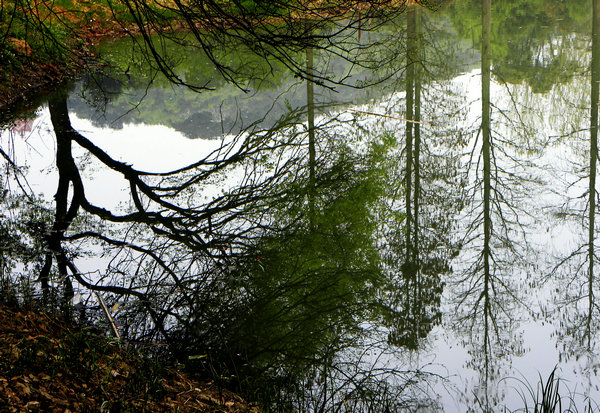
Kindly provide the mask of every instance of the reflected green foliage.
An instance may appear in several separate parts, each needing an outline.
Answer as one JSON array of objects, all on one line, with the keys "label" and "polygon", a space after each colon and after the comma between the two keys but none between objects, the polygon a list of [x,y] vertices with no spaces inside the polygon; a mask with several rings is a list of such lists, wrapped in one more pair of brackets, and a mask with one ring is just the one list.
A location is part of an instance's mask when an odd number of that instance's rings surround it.
[{"label": "reflected green foliage", "polygon": [[[493,1],[492,6],[493,22],[491,32],[491,41],[493,73],[500,81],[516,84],[526,81],[536,93],[548,92],[555,84],[567,82],[571,77],[575,68],[579,68],[579,62],[575,60],[571,52],[573,46],[567,37],[571,32],[586,32],[591,12],[589,1],[579,0],[566,2],[555,0],[539,0],[533,1],[512,0],[508,1]],[[475,48],[479,49],[478,40],[481,35],[481,1],[468,0],[467,1],[453,2],[449,8],[449,15],[457,31],[463,38],[471,40]]]},{"label": "reflected green foliage", "polygon": [[[44,244],[42,239],[39,235],[42,229],[48,228],[51,219],[50,211],[43,208],[41,200],[34,200],[38,204],[31,207],[19,197],[14,196],[7,191],[2,190],[2,182],[0,182],[0,189],[4,195],[0,201],[2,216],[0,222],[0,293],[6,301],[23,294],[27,300],[32,299],[33,288],[30,284],[28,271],[39,271],[44,249]],[[31,288],[30,292],[25,290]],[[14,283],[15,278],[18,282]]]},{"label": "reflected green foliage", "polygon": [[[164,47],[176,73],[183,79],[197,85],[203,85],[207,89],[197,93],[187,88],[175,86],[153,67],[130,39],[101,43],[96,54],[109,64],[85,76],[76,86],[69,99],[69,106],[80,117],[90,119],[96,126],[119,128],[128,123],[160,124],[174,128],[190,138],[212,138],[229,133],[237,133],[245,129],[270,128],[287,112],[306,106],[306,93],[298,78],[278,61],[265,59],[254,51],[231,41],[215,48],[210,56],[197,47],[185,45],[185,37],[177,41],[165,41]],[[352,68],[352,79],[358,84],[378,77],[362,67],[352,67],[347,61],[337,58],[329,58],[316,54],[316,73],[326,72],[334,75],[347,72]],[[322,88],[315,98],[317,104],[322,107],[335,102],[360,102],[372,97],[373,90],[340,86],[334,91]],[[236,84],[227,81],[212,62],[213,58],[226,65],[236,73]],[[298,58],[305,53],[288,50],[288,54]]]},{"label": "reflected green foliage", "polygon": [[167,46],[177,74],[188,81],[206,86],[207,90],[198,93],[182,87],[176,88],[167,79],[152,68],[132,44],[130,39],[100,44],[97,54],[108,63],[110,68],[98,70],[86,76],[70,99],[70,105],[78,116],[91,119],[98,125],[119,128],[128,123],[162,124],[177,129],[189,137],[212,137],[229,132],[236,133],[267,116],[272,125],[280,113],[269,115],[270,109],[281,88],[294,81],[276,62],[268,62],[252,53],[232,53],[230,48],[216,51],[219,60],[238,68],[239,82],[247,88],[261,91],[260,99],[257,95],[249,104],[250,98],[243,89],[226,81],[202,50],[172,43]]},{"label": "reflected green foliage", "polygon": [[[218,296],[219,342],[213,340],[215,326],[203,315],[195,315],[195,322],[191,324],[193,334],[186,339],[187,351],[210,355],[238,354],[228,360],[214,360],[247,380],[246,387],[263,392],[259,396],[267,404],[276,403],[274,399],[290,392],[287,397],[298,397],[293,384],[320,374],[337,358],[357,344],[366,332],[360,323],[380,319],[381,309],[376,294],[384,285],[380,251],[377,247],[375,236],[379,224],[375,218],[374,211],[384,193],[385,157],[389,148],[384,144],[373,144],[368,154],[358,155],[342,142],[331,143],[325,158],[321,157],[315,180],[314,209],[308,206],[308,170],[288,184],[288,203],[275,203],[268,214],[274,221],[270,224],[273,235],[262,237],[226,269],[227,275]],[[227,306],[222,306],[224,297],[230,297]],[[280,399],[276,404],[285,411]],[[240,365],[244,359],[248,363],[244,368]]]},{"label": "reflected green foliage", "polygon": [[240,1],[235,1],[233,7],[234,12],[258,18],[263,17],[270,17],[282,15],[289,10],[286,10],[287,2],[273,2],[269,0],[242,0]]},{"label": "reflected green foliage", "polygon": [[388,339],[391,344],[413,350],[418,350],[435,325],[440,323],[442,314],[440,308],[442,294],[445,284],[444,279],[451,271],[447,257],[443,255],[436,257],[435,250],[438,245],[437,240],[432,239],[433,243],[426,242],[420,247],[420,251],[423,256],[418,263],[410,262],[402,265],[399,273],[395,274],[391,284],[394,289],[393,298],[383,314],[391,329]]},{"label": "reflected green foliage", "polygon": [[[221,86],[227,82],[212,61],[216,60],[235,71],[240,87],[254,88],[258,86],[257,81],[267,87],[277,85],[286,71],[280,62],[264,58],[248,48],[241,47],[240,40],[228,39],[227,43],[212,49],[210,55],[205,51],[191,43],[191,35],[183,33],[172,38],[156,36],[151,37],[154,47],[162,53],[178,76],[191,83],[203,85],[210,90]],[[163,76],[158,76],[156,65],[148,61],[142,52],[139,38],[123,38],[114,40],[103,41],[97,48],[96,55],[118,73],[123,72],[134,78],[139,78],[143,81],[151,80],[163,87],[172,86],[172,82]]]}]

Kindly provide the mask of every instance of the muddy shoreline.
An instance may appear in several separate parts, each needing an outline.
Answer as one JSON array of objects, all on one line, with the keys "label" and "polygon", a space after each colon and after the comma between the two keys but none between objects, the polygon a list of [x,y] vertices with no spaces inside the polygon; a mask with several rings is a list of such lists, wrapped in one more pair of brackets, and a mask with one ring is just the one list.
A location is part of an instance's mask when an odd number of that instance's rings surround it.
[{"label": "muddy shoreline", "polygon": [[70,69],[65,65],[58,66],[53,64],[41,64],[31,62],[23,71],[17,74],[13,73],[6,74],[10,78],[7,82],[0,85],[0,95],[2,98],[0,101],[0,122],[4,123],[8,121],[13,117],[33,109],[44,96],[59,88],[64,82],[75,75],[76,69]]},{"label": "muddy shoreline", "polygon": [[78,50],[70,50],[71,58],[64,61],[55,61],[51,62],[41,61],[34,56],[20,55],[19,59],[23,67],[20,71],[9,70],[0,64],[0,70],[4,78],[0,83],[0,124],[7,123],[12,119],[35,108],[50,93],[54,92],[68,81],[75,78],[97,62],[93,50],[99,42],[105,39],[120,38],[137,34],[136,27],[125,28],[113,22],[101,24],[94,21],[91,25],[81,29],[78,38],[82,40],[83,44]]}]

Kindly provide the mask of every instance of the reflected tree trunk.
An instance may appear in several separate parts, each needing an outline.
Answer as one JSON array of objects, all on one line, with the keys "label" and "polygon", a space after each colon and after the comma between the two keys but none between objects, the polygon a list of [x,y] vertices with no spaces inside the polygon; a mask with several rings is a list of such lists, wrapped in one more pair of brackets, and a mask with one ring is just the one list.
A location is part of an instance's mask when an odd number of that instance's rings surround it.
[{"label": "reflected tree trunk", "polygon": [[413,139],[415,111],[415,95],[416,67],[418,63],[416,7],[412,6],[408,8],[407,25],[407,51],[406,96],[406,116],[405,136],[406,142],[405,203],[406,213],[405,242],[406,246],[404,270],[407,315],[412,325],[413,348],[418,347],[419,331],[419,317],[417,292],[419,288],[416,277],[417,273],[417,266],[415,259],[413,237],[417,229],[413,213],[413,198],[416,203],[416,195],[412,190],[414,167]]},{"label": "reflected tree trunk", "polygon": [[[419,204],[421,194],[420,185],[420,161],[421,139],[420,129],[421,111],[421,66],[423,58],[422,53],[421,34],[420,9],[415,7],[415,40],[414,44],[415,48],[414,55],[418,60],[419,64],[413,65],[414,69],[414,101],[413,126],[414,152],[413,156],[414,164],[413,170],[414,176],[413,212],[414,218],[414,231],[412,243],[414,250],[412,254],[412,258],[416,266],[415,271],[415,289],[414,293],[416,302],[416,313],[421,314],[422,299],[421,294],[421,262],[419,254]],[[420,336],[420,323],[417,323],[417,335]]]},{"label": "reflected tree trunk", "polygon": [[589,200],[589,217],[588,240],[588,259],[589,263],[588,274],[588,300],[589,305],[587,323],[587,331],[588,347],[591,343],[591,318],[594,302],[593,283],[594,285],[594,265],[595,253],[594,249],[595,233],[596,189],[596,176],[598,152],[598,145],[597,141],[598,133],[598,107],[599,93],[600,71],[600,0],[593,0],[593,7],[592,37],[591,98],[590,156]]},{"label": "reflected tree trunk", "polygon": [[[421,121],[421,74],[420,65],[415,66],[414,81],[414,103],[413,126],[414,152],[413,156],[414,164],[414,197],[413,204],[414,226],[414,237],[413,242],[418,252],[418,237],[419,215],[420,184],[420,162],[421,140],[420,119]],[[420,10],[416,9],[416,34],[417,38],[415,43],[416,49],[414,54],[421,60],[422,58],[422,49],[420,33]],[[418,260],[417,256],[413,257]]]},{"label": "reflected tree trunk", "polygon": [[406,85],[406,124],[405,129],[406,149],[405,192],[406,220],[406,226],[405,230],[407,255],[406,260],[407,265],[412,262],[412,234],[413,222],[412,199],[413,150],[414,103],[415,67],[417,63],[416,48],[416,11],[414,6],[408,8],[407,27],[407,62]]},{"label": "reflected tree trunk", "polygon": [[[68,276],[68,261],[62,246],[65,232],[78,213],[83,195],[83,189],[79,174],[72,155],[72,138],[71,133],[72,129],[69,118],[65,96],[58,95],[51,98],[49,102],[49,110],[56,137],[57,148],[56,161],[59,177],[57,191],[54,197],[55,201],[55,215],[52,229],[46,236],[48,251],[45,258],[45,262],[40,274],[40,279],[43,290],[48,292],[49,282],[49,276],[53,259],[56,261],[59,274],[64,283],[65,293],[65,301],[73,297],[73,289],[71,281]],[[72,185],[73,194],[69,202],[69,190]]]},{"label": "reflected tree trunk", "polygon": [[313,76],[314,70],[314,53],[312,47],[308,47],[306,50],[307,92],[307,113],[308,121],[309,153],[309,208],[311,223],[314,219],[314,202],[316,157],[315,140],[315,132],[314,117],[315,113],[314,100],[314,80]]},{"label": "reflected tree trunk", "polygon": [[[481,127],[482,143],[483,173],[483,270],[484,282],[482,294],[483,306],[484,328],[485,378],[485,383],[488,383],[489,365],[489,350],[488,346],[490,309],[490,286],[491,282],[490,265],[490,259],[491,253],[490,244],[492,229],[490,210],[491,184],[491,150],[490,105],[491,43],[490,39],[491,25],[491,0],[483,0],[482,17],[482,43],[481,47],[482,55],[481,61],[482,83],[482,123]],[[487,390],[485,393],[487,398]]]},{"label": "reflected tree trunk", "polygon": [[[421,128],[422,93],[424,78],[430,79],[424,67],[427,31],[422,30],[425,25],[419,4],[412,4],[407,8],[406,25],[406,61],[405,80],[402,85],[405,95],[404,117],[405,121],[403,135],[405,141],[402,149],[403,163],[398,179],[402,181],[393,184],[402,187],[398,225],[390,233],[391,248],[389,254],[390,262],[391,287],[394,292],[389,315],[392,328],[388,338],[392,344],[415,350],[419,349],[423,340],[440,320],[440,299],[444,286],[441,275],[449,273],[448,256],[450,244],[447,237],[449,214],[440,214],[439,208],[448,208],[441,201],[439,177],[445,174],[436,168],[443,168],[441,158],[428,145],[428,138],[435,144],[436,136],[423,136]],[[434,96],[433,105],[439,105],[441,100]],[[449,186],[442,184],[445,191]]]},{"label": "reflected tree trunk", "polygon": [[[70,299],[74,296],[72,278],[85,287],[95,292],[102,291],[138,297],[149,312],[150,317],[164,338],[169,342],[169,338],[163,326],[163,318],[153,310],[145,294],[128,287],[95,285],[84,279],[67,253],[63,245],[66,240],[78,239],[91,234],[87,233],[66,237],[65,233],[69,228],[72,222],[77,216],[80,210],[84,210],[92,214],[109,215],[108,211],[95,207],[89,203],[85,196],[84,186],[79,170],[72,153],[72,143],[77,142],[81,147],[86,147],[89,142],[71,126],[67,104],[67,98],[65,94],[58,94],[49,99],[49,108],[51,120],[56,137],[56,145],[57,149],[56,162],[59,176],[57,191],[54,197],[56,209],[52,230],[45,236],[48,249],[44,264],[39,277],[42,287],[46,292],[49,288],[49,277],[54,259],[64,288],[64,309],[70,313]],[[69,201],[69,192],[73,193]],[[103,157],[108,158],[104,153]]]}]

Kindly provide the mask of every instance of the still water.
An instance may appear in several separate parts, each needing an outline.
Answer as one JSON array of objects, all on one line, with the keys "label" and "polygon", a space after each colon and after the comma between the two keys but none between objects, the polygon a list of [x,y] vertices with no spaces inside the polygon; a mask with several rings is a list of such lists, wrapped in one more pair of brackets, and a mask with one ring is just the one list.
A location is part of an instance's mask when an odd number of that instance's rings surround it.
[{"label": "still water", "polygon": [[238,85],[225,82],[204,55],[171,47],[180,74],[208,88],[200,92],[173,86],[147,68],[126,39],[100,45],[97,53],[110,64],[90,72],[27,116],[3,127],[0,142],[5,158],[3,230],[20,235],[22,248],[7,260],[2,273],[39,289],[38,274],[45,274],[51,284],[63,285],[67,273],[80,295],[94,287],[103,293],[124,336],[141,340],[167,340],[179,356],[231,373],[221,380],[282,411],[519,411],[534,404],[537,388],[556,368],[564,408],[600,410],[596,252],[596,177],[600,40],[590,1],[458,1],[434,11],[413,9],[373,30],[352,32],[359,56],[328,55],[328,48],[293,52],[316,82],[310,86],[286,68],[244,52],[223,55],[232,65],[241,62]]}]

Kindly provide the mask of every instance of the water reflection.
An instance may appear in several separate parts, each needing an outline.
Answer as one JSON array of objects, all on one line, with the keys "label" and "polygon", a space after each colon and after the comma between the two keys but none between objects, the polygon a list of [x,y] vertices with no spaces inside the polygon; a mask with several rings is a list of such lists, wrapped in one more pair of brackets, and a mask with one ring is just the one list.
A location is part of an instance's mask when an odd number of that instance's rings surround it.
[{"label": "water reflection", "polygon": [[[305,78],[299,80],[276,65],[275,76],[264,78],[269,63],[248,59],[256,73],[247,83],[257,92],[244,99],[240,90],[216,80],[214,69],[198,53],[181,70],[197,84],[208,81],[217,90],[173,98],[166,81],[140,76],[142,66],[120,57],[121,69],[85,79],[70,92],[53,97],[47,107],[55,140],[57,173],[50,204],[10,206],[11,226],[1,224],[7,249],[23,251],[14,233],[34,240],[42,254],[30,254],[31,267],[44,292],[58,285],[65,304],[82,287],[100,291],[108,302],[124,337],[140,341],[165,340],[178,358],[194,368],[222,373],[214,378],[218,383],[251,391],[254,398],[281,411],[452,410],[493,411],[520,407],[507,378],[520,375],[532,383],[560,362],[559,375],[577,369],[576,382],[594,394],[596,317],[595,231],[598,88],[598,5],[595,0],[590,62],[586,35],[587,5],[546,1],[537,8],[526,2],[454,2],[441,14],[430,14],[411,6],[400,19],[386,22],[378,33],[360,34],[360,45],[386,37],[397,41],[396,49],[376,52],[393,54],[394,65],[378,71],[358,70],[345,80],[388,79],[375,88],[340,88],[338,97],[322,82],[331,70],[350,73],[318,45],[293,52]],[[222,137],[208,141],[196,140],[176,167],[150,164],[147,169],[134,162],[134,153],[115,157],[108,128],[134,128],[137,123],[171,125],[159,130],[175,146],[175,128],[190,137]],[[95,186],[108,174],[116,178],[109,192],[122,193],[117,202],[91,195]],[[567,169],[559,154],[568,148],[570,160],[586,159]],[[13,159],[6,133],[2,133],[3,158]],[[4,205],[15,205],[12,180],[11,194],[3,198]],[[590,135],[582,125],[591,107]],[[98,271],[92,271],[85,255],[93,255]],[[101,53],[119,55],[119,43]],[[580,236],[583,242],[573,248],[567,242]],[[149,140],[137,148],[133,152],[146,152]],[[7,261],[2,261],[3,274],[12,271]],[[24,223],[26,214],[43,216]],[[81,117],[94,117],[93,123],[83,123]],[[452,382],[450,393],[440,383]]]},{"label": "water reflection", "polygon": [[[568,139],[586,146],[581,152],[582,165],[577,165],[575,174],[570,178],[579,181],[582,185],[576,185],[577,191],[584,191],[577,199],[569,200],[568,213],[578,220],[577,225],[583,223],[580,243],[572,250],[563,251],[560,261],[554,269],[553,274],[560,281],[563,288],[556,296],[558,308],[556,318],[560,317],[559,326],[556,330],[557,343],[561,360],[574,361],[577,367],[576,372],[581,378],[584,396],[589,397],[594,393],[598,362],[596,355],[597,342],[596,338],[598,329],[595,315],[597,311],[595,264],[597,260],[596,245],[597,182],[596,184],[598,149],[597,135],[598,131],[598,101],[600,74],[600,3],[594,0],[592,15],[591,58],[589,62],[590,81],[589,108],[589,136],[587,130],[574,133]],[[599,407],[591,400],[590,409]],[[576,204],[578,199],[588,202]]]},{"label": "water reflection", "polygon": [[588,242],[588,311],[586,327],[587,345],[591,346],[591,322],[594,306],[594,285],[595,239],[596,228],[595,223],[597,190],[596,189],[596,175],[598,152],[598,104],[600,81],[600,2],[596,0],[593,2],[592,25],[592,51],[591,74],[591,115],[590,119],[589,188]]},{"label": "water reflection", "polygon": [[[228,83],[213,65],[210,55],[192,48],[171,43],[167,48],[176,66],[178,76],[196,85],[205,85],[207,89],[200,93],[181,87],[176,87],[147,66],[143,53],[133,51],[129,39],[101,44],[98,52],[110,65],[87,74],[76,87],[76,91],[70,95],[69,103],[74,113],[81,117],[92,119],[95,125],[121,128],[128,123],[159,124],[170,126],[191,138],[214,138],[228,133],[236,134],[253,127],[270,128],[291,108],[295,110],[306,106],[308,91],[302,79],[280,62],[269,60],[239,45],[231,44],[231,50],[214,51],[220,55],[212,57],[237,68],[236,84]],[[337,54],[322,53],[315,64],[318,70],[309,69],[305,64],[306,52],[317,53],[321,48],[313,47],[287,53],[302,69],[302,78],[310,78],[308,83],[324,85],[313,98],[320,105],[357,103],[369,100],[380,84],[390,74],[385,71],[375,72],[364,67],[369,59],[384,59],[384,45],[378,45],[374,40],[375,46],[364,46],[370,55],[362,57],[354,56],[352,63]],[[358,48],[353,54],[367,53]],[[375,84],[374,90],[362,86]],[[402,48],[398,43],[392,50]]]},{"label": "water reflection", "polygon": [[[463,247],[465,252],[460,257],[460,267],[454,279],[457,283],[453,289],[459,324],[458,333],[463,335],[470,349],[471,359],[466,363],[477,372],[478,377],[467,385],[472,388],[464,395],[474,411],[494,411],[501,408],[505,378],[510,376],[510,363],[516,358],[526,354],[520,324],[532,304],[527,298],[528,288],[539,274],[535,274],[535,257],[528,239],[533,235],[531,212],[527,199],[529,194],[536,193],[536,183],[540,173],[530,164],[544,144],[543,138],[537,137],[526,107],[516,97],[517,88],[507,83],[506,68],[511,66],[511,54],[506,52],[506,40],[491,28],[510,26],[513,18],[521,16],[521,5],[512,5],[509,9],[487,0],[481,3],[481,8],[472,8],[473,20],[475,10],[480,12],[481,114],[471,142],[469,173],[470,203],[462,220],[465,232]],[[508,48],[524,43],[522,39],[515,39]],[[525,150],[529,151],[529,158],[521,156]],[[528,54],[536,48],[529,45]]]},{"label": "water reflection", "polygon": [[[376,325],[381,314],[380,290],[385,289],[375,232],[381,224],[374,219],[372,209],[385,194],[382,179],[391,142],[368,141],[366,152],[344,142],[336,133],[312,126],[312,133],[296,122],[305,117],[306,110],[286,114],[280,128],[232,137],[193,164],[164,172],[145,171],[115,158],[72,126],[64,92],[52,97],[48,107],[56,140],[58,185],[50,231],[40,228],[46,253],[39,275],[43,292],[51,291],[51,281],[62,284],[65,306],[81,286],[105,294],[110,304],[120,303],[116,321],[123,328],[122,335],[135,340],[165,340],[181,360],[207,357],[211,368],[234,375],[227,385],[246,377],[273,393],[259,395],[266,404],[274,403],[280,407],[313,404],[331,409],[344,404],[363,409],[374,402],[392,409],[430,403],[424,392],[404,393],[409,383],[421,383],[420,370],[377,365],[379,357],[393,357],[393,351],[363,323]],[[86,194],[92,183],[81,177],[87,163],[96,169],[120,175],[128,204],[113,206],[103,200],[90,200]],[[76,262],[84,251],[102,251],[111,258],[101,273],[81,273]],[[206,194],[208,185],[223,189],[223,194]],[[226,182],[235,176],[235,185]],[[315,110],[309,101],[308,112]]]},{"label": "water reflection", "polygon": [[[403,209],[390,211],[397,219],[387,230],[386,258],[393,295],[390,305],[388,317],[391,329],[389,336],[390,343],[413,350],[419,349],[433,327],[439,323],[441,315],[439,307],[444,282],[441,276],[449,271],[448,252],[449,245],[447,239],[449,229],[452,225],[447,217],[442,218],[436,210],[442,204],[431,195],[436,180],[442,178],[432,169],[442,167],[442,163],[430,154],[428,142],[422,142],[421,127],[421,93],[423,78],[424,55],[421,28],[421,10],[411,6],[407,13],[407,49],[406,54],[407,68],[405,82],[405,103],[404,146],[401,150],[405,155],[404,171],[393,184],[399,192],[404,191]],[[445,176],[447,182],[451,184],[451,176]],[[436,139],[426,135],[425,139]],[[429,232],[435,227],[435,233]],[[427,151],[422,154],[422,147]]]}]

